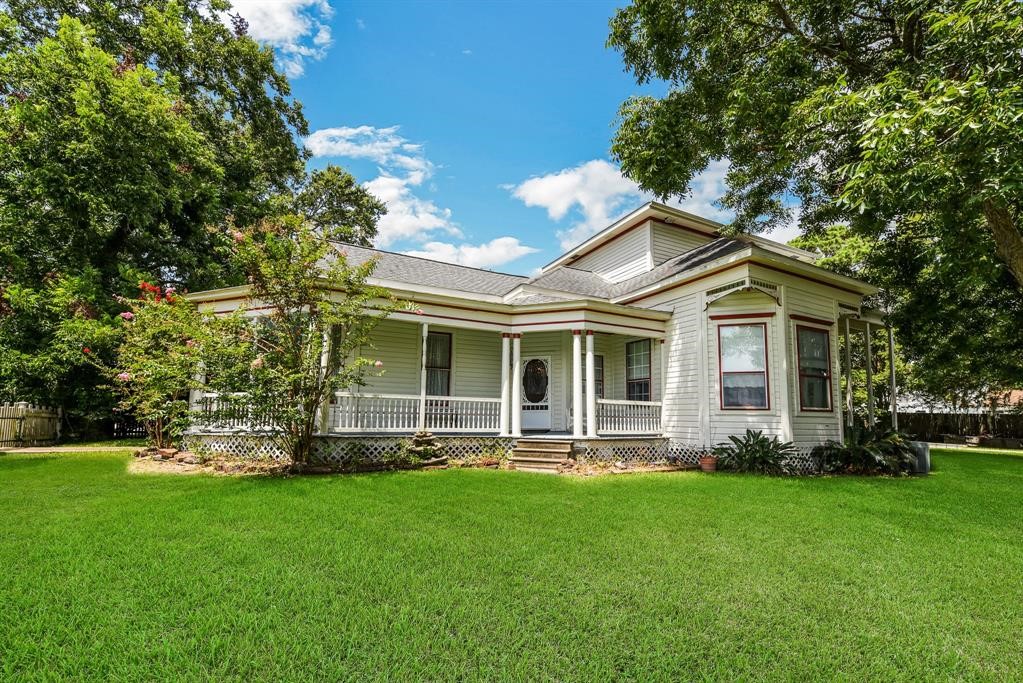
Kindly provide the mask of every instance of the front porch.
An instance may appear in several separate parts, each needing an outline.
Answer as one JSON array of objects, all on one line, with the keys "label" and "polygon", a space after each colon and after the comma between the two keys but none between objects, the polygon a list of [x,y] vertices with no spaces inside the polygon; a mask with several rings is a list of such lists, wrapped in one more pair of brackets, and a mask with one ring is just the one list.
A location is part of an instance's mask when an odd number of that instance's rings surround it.
[{"label": "front porch", "polygon": [[[514,438],[549,434],[576,439],[624,436],[659,436],[662,432],[663,325],[658,319],[633,334],[635,319],[621,324],[606,314],[593,320],[540,320],[535,331],[510,332],[483,321],[467,321],[457,324],[401,319],[401,313],[378,324],[370,344],[359,351],[381,369],[367,374],[364,386],[336,393],[320,412],[318,433],[325,436],[407,435],[423,430],[442,435],[472,435]],[[197,431],[208,433],[242,433],[259,428],[238,396],[227,402],[211,392],[193,395]],[[624,327],[628,334],[613,332]]]}]

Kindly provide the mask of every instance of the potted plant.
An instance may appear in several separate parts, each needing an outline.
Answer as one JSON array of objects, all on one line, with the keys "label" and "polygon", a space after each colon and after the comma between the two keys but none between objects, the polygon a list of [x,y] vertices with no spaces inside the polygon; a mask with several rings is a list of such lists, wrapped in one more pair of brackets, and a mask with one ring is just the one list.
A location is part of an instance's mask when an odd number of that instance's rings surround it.
[{"label": "potted plant", "polygon": [[699,458],[700,469],[704,472],[716,472],[718,457],[714,452],[704,452]]}]

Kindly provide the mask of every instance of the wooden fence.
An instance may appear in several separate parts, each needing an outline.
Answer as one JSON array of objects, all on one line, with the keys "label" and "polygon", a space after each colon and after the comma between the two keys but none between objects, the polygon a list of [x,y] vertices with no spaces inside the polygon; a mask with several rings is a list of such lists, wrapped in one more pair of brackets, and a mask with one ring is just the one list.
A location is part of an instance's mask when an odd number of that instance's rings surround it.
[{"label": "wooden fence", "polygon": [[60,420],[59,413],[52,409],[21,402],[0,405],[0,446],[9,447],[16,447],[45,444],[55,442],[60,436]]},{"label": "wooden fence", "polygon": [[1023,439],[1023,414],[1013,413],[992,415],[982,414],[919,413],[904,413],[900,412],[898,416],[900,430],[923,440],[941,443],[946,435],[963,437],[979,435],[983,432],[989,435],[1014,439]]}]

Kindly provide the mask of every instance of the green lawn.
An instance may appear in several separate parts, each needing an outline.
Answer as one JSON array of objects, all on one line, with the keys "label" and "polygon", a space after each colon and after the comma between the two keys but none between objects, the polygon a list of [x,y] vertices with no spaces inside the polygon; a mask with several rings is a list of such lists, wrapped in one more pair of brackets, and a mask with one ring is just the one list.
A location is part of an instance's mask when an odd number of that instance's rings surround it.
[{"label": "green lawn", "polygon": [[104,679],[637,679],[1011,679],[1023,672],[1023,456],[974,452],[936,452],[934,475],[915,479],[783,478],[677,473],[580,479],[495,471],[442,471],[287,479],[125,474],[126,455],[0,455],[0,677]]}]

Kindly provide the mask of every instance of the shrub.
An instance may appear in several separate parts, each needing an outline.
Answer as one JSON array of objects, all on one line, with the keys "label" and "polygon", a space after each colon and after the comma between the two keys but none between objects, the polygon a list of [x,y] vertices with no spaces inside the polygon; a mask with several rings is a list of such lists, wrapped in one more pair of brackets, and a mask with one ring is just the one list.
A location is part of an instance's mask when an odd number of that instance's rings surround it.
[{"label": "shrub", "polygon": [[814,449],[812,454],[822,472],[835,474],[884,475],[895,475],[909,473],[915,462],[915,455],[910,445],[908,436],[895,430],[872,429],[859,426],[848,429],[844,442],[831,441]]},{"label": "shrub", "polygon": [[793,443],[783,442],[776,437],[767,437],[761,431],[747,430],[743,437],[729,436],[730,443],[721,444],[713,449],[713,454],[717,456],[719,469],[728,471],[776,475],[791,473],[786,461],[796,452]]}]

